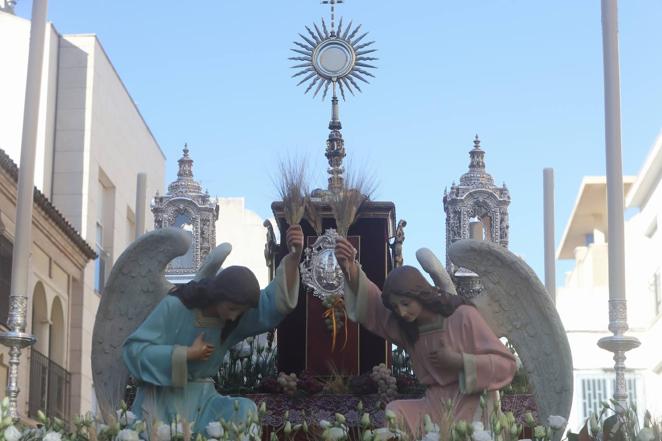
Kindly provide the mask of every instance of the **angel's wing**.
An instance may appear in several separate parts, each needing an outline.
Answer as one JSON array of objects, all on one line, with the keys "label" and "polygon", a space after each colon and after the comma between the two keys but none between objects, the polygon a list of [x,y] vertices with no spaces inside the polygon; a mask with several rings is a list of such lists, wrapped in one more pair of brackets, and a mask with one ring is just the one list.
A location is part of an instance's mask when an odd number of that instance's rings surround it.
[{"label": "angel's wing", "polygon": [[520,258],[503,247],[487,241],[466,240],[456,241],[448,250],[451,261],[478,274],[486,292],[472,299],[496,335],[500,337],[506,336],[518,353],[532,385],[540,420],[546,422],[549,415],[560,415],[567,419],[571,409],[573,386],[573,369],[569,342],[557,311],[544,287],[531,268]]},{"label": "angel's wing", "polygon": [[421,266],[431,277],[436,287],[441,289],[446,292],[455,295],[457,292],[452,280],[444,267],[433,252],[427,248],[420,248],[416,253],[416,257]]},{"label": "angel's wing", "polygon": [[203,278],[214,278],[232,249],[231,243],[222,243],[213,249],[207,256],[197,272],[194,280],[199,280]]},{"label": "angel's wing", "polygon": [[123,398],[129,375],[121,356],[122,346],[127,337],[139,326],[172,286],[165,278],[164,273],[166,266],[173,258],[185,254],[191,244],[191,235],[180,228],[163,228],[147,233],[140,237],[127,248],[117,260],[113,267],[103,292],[97,312],[93,333],[92,358],[92,371],[98,403],[103,417],[106,422],[112,421],[120,402]]}]

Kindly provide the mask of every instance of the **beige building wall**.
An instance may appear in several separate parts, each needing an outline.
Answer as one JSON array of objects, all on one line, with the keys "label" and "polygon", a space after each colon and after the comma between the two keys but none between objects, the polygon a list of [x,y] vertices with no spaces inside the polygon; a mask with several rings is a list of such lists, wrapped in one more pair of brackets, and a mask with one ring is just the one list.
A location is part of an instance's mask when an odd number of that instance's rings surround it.
[{"label": "beige building wall", "polygon": [[[95,35],[63,36],[60,45],[59,91],[54,168],[53,201],[88,241],[93,244],[104,263],[103,273],[106,278],[113,262],[132,240],[135,233],[135,204],[138,173],[147,173],[147,195],[163,191],[165,157]],[[84,412],[93,408],[95,403],[90,359],[94,321],[99,302],[99,289],[103,284],[99,279],[100,267],[91,265],[86,269],[76,325],[80,327],[72,346],[80,363],[72,367],[73,383],[80,389],[74,389],[72,395],[74,406]],[[146,225],[153,224],[152,214],[145,204]]]},{"label": "beige building wall", "polygon": [[[41,95],[35,183],[100,256],[100,260],[87,266],[80,278],[73,279],[68,288],[71,295],[65,311],[69,339],[64,349],[72,379],[72,413],[84,413],[95,408],[90,359],[94,321],[100,297],[100,288],[114,261],[134,238],[136,217],[135,204],[138,173],[147,173],[147,195],[163,192],[165,169],[165,156],[95,35],[62,35],[49,23]],[[15,162],[19,163],[23,106],[27,68],[29,21],[0,10],[0,39],[8,44],[0,45],[0,57],[3,61],[0,78],[0,147],[4,148]],[[145,203],[145,226],[153,225],[152,212]]]},{"label": "beige building wall", "polygon": [[[33,213],[31,263],[28,278],[29,296],[33,299],[29,304],[27,319],[27,330],[37,338],[35,345],[22,353],[19,377],[20,382],[19,409],[21,415],[29,416],[29,401],[31,389],[36,382],[30,383],[31,363],[34,357],[44,356],[66,370],[68,370],[71,362],[69,328],[72,305],[71,287],[77,281],[82,280],[85,266],[94,255],[93,251],[71,227],[64,229],[53,218],[66,222],[62,217],[51,205],[48,211],[35,202]],[[13,244],[16,230],[15,218],[16,206],[16,178],[4,167],[9,159],[0,151],[0,235]],[[8,348],[0,345],[0,380],[6,385],[8,368]],[[8,317],[2,316],[0,322],[5,323]],[[4,395],[5,391],[3,386],[0,390],[0,395]],[[72,236],[76,236],[79,242],[72,241]]]},{"label": "beige building wall", "polygon": [[233,246],[232,251],[223,266],[240,265],[248,267],[255,273],[262,288],[268,284],[268,271],[264,254],[267,230],[263,225],[264,220],[254,212],[245,208],[245,201],[243,197],[218,198],[219,210],[219,218],[216,224],[216,240],[217,244],[228,242]]},{"label": "beige building wall", "polygon": [[[4,41],[0,48],[0,60],[3,60],[3,67],[0,71],[0,135],[0,147],[18,164],[20,160],[21,139],[27,70],[27,65],[30,25],[29,21],[5,12],[0,11],[0,41]],[[37,138],[37,149],[35,171],[35,184],[46,196],[50,198],[52,172],[54,124],[56,100],[56,84],[57,78],[59,35],[51,23],[48,23],[45,35],[44,61],[42,77]]]}]

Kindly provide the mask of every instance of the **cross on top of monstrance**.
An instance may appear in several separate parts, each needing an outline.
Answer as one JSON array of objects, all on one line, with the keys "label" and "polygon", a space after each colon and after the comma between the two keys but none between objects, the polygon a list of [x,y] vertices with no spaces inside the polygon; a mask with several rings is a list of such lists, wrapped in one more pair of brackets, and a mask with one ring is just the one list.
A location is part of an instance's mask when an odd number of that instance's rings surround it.
[{"label": "cross on top of monstrance", "polygon": [[344,27],[342,17],[335,28],[335,5],[344,2],[340,0],[323,0],[322,4],[329,4],[331,8],[330,31],[323,17],[320,26],[313,22],[314,31],[306,25],[307,36],[299,32],[301,40],[292,42],[297,46],[290,50],[300,55],[288,58],[301,63],[291,66],[298,71],[292,75],[293,78],[303,76],[296,86],[308,83],[305,94],[314,89],[313,98],[322,90],[322,100],[324,100],[330,87],[332,91],[332,116],[329,125],[330,132],[327,142],[326,156],[330,166],[329,191],[338,192],[343,186],[342,169],[342,160],[345,156],[344,142],[340,131],[342,127],[339,119],[338,100],[336,94],[336,85],[345,101],[345,89],[353,95],[362,90],[357,82],[370,83],[366,78],[375,76],[367,70],[377,67],[368,63],[378,59],[369,55],[378,50],[370,47],[375,41],[362,42],[369,32],[360,33],[361,25],[354,27],[352,21]]}]

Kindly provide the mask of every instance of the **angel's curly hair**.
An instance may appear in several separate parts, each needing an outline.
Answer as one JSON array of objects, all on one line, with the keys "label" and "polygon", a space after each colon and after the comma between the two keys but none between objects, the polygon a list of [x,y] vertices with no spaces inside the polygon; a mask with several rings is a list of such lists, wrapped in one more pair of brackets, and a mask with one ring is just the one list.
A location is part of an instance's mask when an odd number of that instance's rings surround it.
[{"label": "angel's curly hair", "polygon": [[460,305],[474,305],[471,301],[460,296],[451,294],[429,284],[417,268],[407,265],[393,269],[386,278],[382,292],[382,301],[386,308],[393,312],[398,324],[409,344],[415,344],[419,337],[418,322],[407,322],[398,315],[393,299],[393,295],[411,298],[417,301],[426,309],[446,317],[451,316]]},{"label": "angel's curly hair", "polygon": [[[186,284],[174,287],[169,294],[178,297],[182,303],[189,309],[203,309],[215,304],[225,301],[241,305],[246,305],[252,307],[257,307],[260,295],[260,288],[257,279],[251,270],[242,266],[230,266],[222,271],[212,279],[203,279],[190,281]],[[222,342],[237,325],[241,316],[233,321],[225,323],[221,335]]]}]

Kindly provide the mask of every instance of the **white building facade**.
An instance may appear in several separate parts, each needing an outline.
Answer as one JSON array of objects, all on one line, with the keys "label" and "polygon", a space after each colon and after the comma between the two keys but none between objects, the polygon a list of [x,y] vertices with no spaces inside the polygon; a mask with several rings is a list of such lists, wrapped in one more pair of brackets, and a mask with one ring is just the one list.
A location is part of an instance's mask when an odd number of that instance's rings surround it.
[{"label": "white building facade", "polygon": [[[574,391],[573,406],[568,427],[577,432],[591,413],[599,413],[602,402],[611,399],[614,393],[613,354],[599,348],[596,343],[600,338],[611,335],[607,328],[609,323],[609,313],[606,181],[605,177],[586,177],[582,182],[576,202],[557,252],[557,260],[574,259],[574,267],[565,275],[565,284],[557,290],[557,308],[565,326],[572,351],[574,368]],[[654,145],[640,173],[635,177],[623,177],[627,208],[639,211],[625,220],[626,294],[628,305],[629,334],[641,340],[641,347],[626,354],[626,379],[630,400],[642,411],[647,408],[654,415],[662,415],[662,353],[659,349],[662,338],[662,285],[660,276],[662,269],[662,240],[657,232],[657,219],[662,220],[662,135]]]},{"label": "white building facade", "polygon": [[[154,225],[148,202],[143,213],[136,213],[137,174],[147,174],[146,193],[152,195],[163,191],[166,158],[99,41],[95,35],[61,35],[51,23],[47,27],[39,116],[35,184],[100,257],[84,268],[82,279],[73,281],[66,306],[67,351],[65,368],[71,376],[71,414],[83,413],[94,409],[95,403],[90,359],[94,321],[103,285],[113,262],[135,237],[137,215],[145,219],[144,225]],[[19,163],[30,26],[30,22],[5,11],[0,11],[0,55],[3,67],[0,72],[0,145],[15,162]],[[22,397],[27,397],[27,391],[22,389]]]}]

